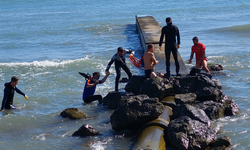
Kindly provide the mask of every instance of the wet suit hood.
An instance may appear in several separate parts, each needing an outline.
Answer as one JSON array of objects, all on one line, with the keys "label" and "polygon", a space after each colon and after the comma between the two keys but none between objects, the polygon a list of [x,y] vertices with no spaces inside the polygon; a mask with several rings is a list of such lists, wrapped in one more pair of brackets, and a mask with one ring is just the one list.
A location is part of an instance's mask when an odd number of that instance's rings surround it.
[{"label": "wet suit hood", "polygon": [[10,82],[8,82],[3,85],[6,87],[8,86],[12,87],[10,84]]}]

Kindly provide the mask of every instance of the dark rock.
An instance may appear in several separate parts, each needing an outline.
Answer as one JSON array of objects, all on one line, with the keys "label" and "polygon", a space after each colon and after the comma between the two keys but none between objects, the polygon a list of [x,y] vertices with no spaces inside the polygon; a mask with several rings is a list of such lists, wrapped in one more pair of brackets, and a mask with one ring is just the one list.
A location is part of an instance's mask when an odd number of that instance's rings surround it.
[{"label": "dark rock", "polygon": [[82,125],[76,132],[74,132],[72,136],[78,136],[82,137],[89,136],[93,136],[100,135],[100,133],[95,129],[87,124]]},{"label": "dark rock", "polygon": [[[155,119],[163,112],[164,106],[159,102],[158,98],[150,98],[142,100],[141,101],[140,95],[137,96],[130,96],[133,98],[128,101],[128,102],[123,104],[116,110],[113,113],[110,117],[110,122],[111,120],[112,127],[115,131],[119,131],[125,129],[133,130],[137,130],[143,125],[146,123]],[[144,94],[143,97],[145,96]]]},{"label": "dark rock", "polygon": [[160,100],[162,99],[172,91],[172,84],[170,84],[169,80],[165,78],[162,78],[157,76],[153,78],[154,79],[150,78],[146,79],[143,83],[140,90],[139,94],[145,94],[149,96],[151,98],[156,97]]},{"label": "dark rock", "polygon": [[129,96],[133,95],[132,93],[122,92],[109,92],[103,99],[103,104],[104,106],[108,106],[108,108],[112,109],[116,109],[120,106],[120,102],[123,96]]},{"label": "dark rock", "polygon": [[182,116],[184,117],[181,117],[171,121],[168,126],[167,131],[167,139],[166,139],[170,145],[172,147],[178,150],[188,149],[190,150],[199,149],[203,150],[205,149],[207,145],[206,143],[208,143],[214,140],[216,136],[216,131],[209,127],[207,125],[196,120],[192,120],[192,119],[186,116]]},{"label": "dark rock", "polygon": [[64,118],[69,117],[71,119],[84,119],[89,118],[88,116],[77,108],[68,108],[66,109],[59,114]]},{"label": "dark rock", "polygon": [[236,115],[239,110],[239,106],[236,104],[234,100],[225,95],[224,96],[222,100],[223,105],[224,103],[225,109],[225,116],[229,116]]},{"label": "dark rock", "polygon": [[141,87],[141,86],[143,83],[147,78],[144,76],[132,76],[127,84],[126,83],[125,90],[127,92],[131,92],[137,95],[140,91]]},{"label": "dark rock", "polygon": [[206,115],[212,120],[218,119],[219,118],[224,117],[225,108],[223,104],[212,101],[204,101],[206,102],[202,102],[195,105],[195,107],[196,107],[205,111]]},{"label": "dark rock", "polygon": [[219,71],[223,70],[223,66],[220,64],[207,64],[208,69],[211,71]]},{"label": "dark rock", "polygon": [[221,89],[222,89],[222,86],[220,81],[217,77],[216,79],[212,79],[212,80],[214,83],[216,88]]},{"label": "dark rock", "polygon": [[214,150],[230,150],[232,146],[231,139],[229,137],[225,136],[224,136],[222,137],[221,137],[210,143],[209,144],[209,149]]},{"label": "dark rock", "polygon": [[146,95],[145,95],[141,94],[143,95],[138,95],[134,96],[130,95],[131,96],[122,96],[120,101],[120,105],[128,103],[134,101],[142,101],[146,99],[148,99],[150,98]]},{"label": "dark rock", "polygon": [[172,115],[171,119],[175,119],[183,116],[187,116],[191,118],[192,119],[197,120],[208,125],[209,127],[211,123],[210,120],[204,111],[205,110],[200,109],[188,104],[183,104],[185,105],[177,105],[173,111],[173,117]]},{"label": "dark rock", "polygon": [[191,104],[195,103],[196,98],[196,94],[192,93],[188,93],[184,94],[176,94],[175,96],[175,100],[176,104]]},{"label": "dark rock", "polygon": [[219,84],[217,80],[213,80],[211,79],[211,75],[203,73],[201,74],[202,73],[198,74],[196,75],[198,76],[188,76],[183,78],[177,79],[174,82],[173,87],[174,93],[179,94],[191,93],[195,93],[197,91],[206,87],[212,87],[216,88],[221,89],[221,85]]},{"label": "dark rock", "polygon": [[200,89],[194,93],[197,95],[197,100],[202,101],[212,100],[218,102],[220,101],[223,95],[222,90],[211,86],[209,87],[205,87],[201,89]]}]

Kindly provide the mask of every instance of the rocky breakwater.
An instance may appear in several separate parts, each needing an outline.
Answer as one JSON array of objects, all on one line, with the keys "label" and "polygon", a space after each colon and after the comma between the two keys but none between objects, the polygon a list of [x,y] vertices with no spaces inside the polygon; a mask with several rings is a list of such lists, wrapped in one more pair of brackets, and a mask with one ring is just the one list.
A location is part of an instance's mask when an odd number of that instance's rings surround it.
[{"label": "rocky breakwater", "polygon": [[[127,84],[125,88],[125,92],[110,92],[103,100],[103,105],[115,110],[110,117],[110,121],[113,129],[118,132],[126,130],[131,131],[137,131],[145,124],[157,118],[163,111],[165,104],[173,108],[173,115],[171,116],[171,120],[164,132],[164,135],[166,146],[172,148],[180,150],[185,149],[189,149],[224,148],[222,149],[230,148],[232,145],[229,137],[223,137],[217,138],[217,131],[213,126],[213,121],[219,118],[226,116],[236,115],[239,109],[238,105],[236,104],[234,100],[223,94],[221,84],[218,79],[213,79],[211,75],[203,73],[193,75],[181,78],[169,78],[169,79],[157,77],[152,79],[141,76],[133,76]],[[174,96],[175,104],[161,101],[168,96]]]}]

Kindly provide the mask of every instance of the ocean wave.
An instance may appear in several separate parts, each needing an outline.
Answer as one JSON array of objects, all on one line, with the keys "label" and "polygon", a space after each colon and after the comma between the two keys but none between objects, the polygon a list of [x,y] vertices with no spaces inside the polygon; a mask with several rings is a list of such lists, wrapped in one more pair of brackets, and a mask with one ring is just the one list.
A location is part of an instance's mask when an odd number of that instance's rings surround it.
[{"label": "ocean wave", "polygon": [[25,62],[18,62],[4,63],[0,63],[0,66],[10,66],[8,67],[17,66],[28,66],[45,67],[53,67],[62,66],[68,64],[70,64],[76,62],[80,62],[84,60],[90,60],[89,56],[84,56],[86,57],[72,60],[47,60],[41,61]]},{"label": "ocean wave", "polygon": [[248,38],[250,31],[250,24],[246,24],[244,25],[238,25],[227,27],[218,28],[210,30],[213,32],[220,33],[238,34],[240,34],[242,36],[247,36]]}]

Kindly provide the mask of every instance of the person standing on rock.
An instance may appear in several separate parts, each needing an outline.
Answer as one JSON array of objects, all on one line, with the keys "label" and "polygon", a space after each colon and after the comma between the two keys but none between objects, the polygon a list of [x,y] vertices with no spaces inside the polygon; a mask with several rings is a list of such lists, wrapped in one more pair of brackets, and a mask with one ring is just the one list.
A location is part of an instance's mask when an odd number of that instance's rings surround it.
[{"label": "person standing on rock", "polygon": [[[166,75],[164,76],[169,77],[170,75],[170,57],[172,51],[172,53],[175,61],[176,71],[176,75],[179,76],[180,76],[179,71],[180,65],[179,67],[178,56],[178,50],[180,43],[180,36],[178,27],[172,24],[172,19],[169,17],[166,18],[166,23],[167,25],[162,28],[161,33],[159,44],[160,50],[162,50],[162,44],[164,36],[165,36],[165,48],[166,66]],[[177,38],[177,44],[176,41],[176,36]]]},{"label": "person standing on rock", "polygon": [[117,52],[111,59],[107,66],[106,71],[107,72],[108,72],[110,68],[114,61],[115,63],[116,76],[115,85],[115,91],[118,91],[118,87],[119,81],[121,74],[121,68],[125,71],[129,78],[129,80],[132,76],[132,72],[131,74],[130,70],[126,64],[125,60],[126,54],[130,54],[134,55],[134,51],[130,50],[123,49],[122,47],[118,47]]},{"label": "person standing on rock", "polygon": [[94,95],[96,87],[97,84],[101,84],[105,82],[107,78],[110,74],[108,71],[106,75],[102,80],[99,80],[100,76],[100,73],[98,72],[94,72],[93,75],[93,77],[91,77],[87,80],[86,81],[84,89],[82,98],[85,103],[89,103],[93,101],[98,100],[100,104],[101,103],[102,97],[101,95]]},{"label": "person standing on rock", "polygon": [[2,101],[1,112],[4,109],[15,109],[15,106],[13,104],[13,100],[15,91],[20,94],[24,96],[26,99],[27,101],[28,99],[28,97],[20,90],[15,86],[18,84],[18,80],[20,80],[15,76],[14,75],[11,79],[11,82],[5,83],[4,85],[5,87],[4,92],[4,96]]},{"label": "person standing on rock", "polygon": [[196,36],[192,39],[194,44],[193,47],[192,45],[190,59],[188,60],[190,64],[191,63],[195,52],[196,62],[196,68],[200,69],[201,70],[203,66],[204,68],[206,72],[206,73],[210,73],[209,69],[208,69],[207,65],[206,50],[205,52],[206,48],[205,45],[199,42],[198,37]]},{"label": "person standing on rock", "polygon": [[164,74],[155,72],[154,73],[155,65],[159,63],[156,59],[153,53],[154,49],[154,47],[151,43],[150,45],[149,43],[147,51],[144,53],[143,58],[144,62],[145,76],[148,78],[152,78],[156,76],[164,77]]}]

